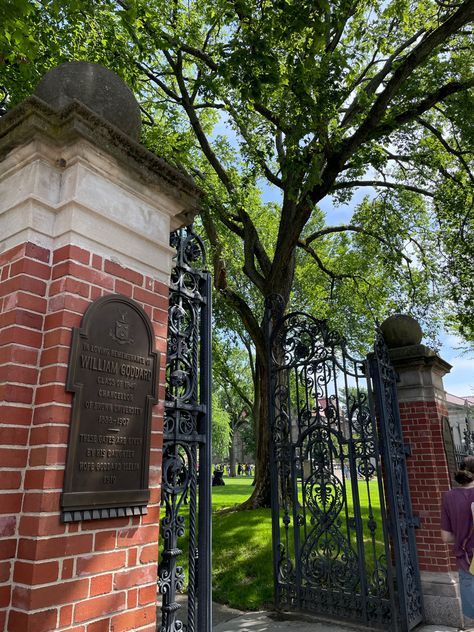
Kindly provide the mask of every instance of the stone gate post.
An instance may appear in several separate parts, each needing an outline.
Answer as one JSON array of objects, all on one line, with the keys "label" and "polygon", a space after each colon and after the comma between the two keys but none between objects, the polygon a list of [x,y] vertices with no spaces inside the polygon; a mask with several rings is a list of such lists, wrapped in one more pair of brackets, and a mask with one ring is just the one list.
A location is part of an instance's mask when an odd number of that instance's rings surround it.
[{"label": "stone gate post", "polygon": [[451,478],[443,438],[443,420],[448,414],[442,377],[452,368],[431,349],[421,343],[422,333],[419,325],[412,317],[396,315],[387,319],[381,327],[390,352],[392,363],[399,376],[397,388],[404,442],[409,445],[410,455],[407,459],[407,465],[413,514],[419,517],[420,525],[416,532],[417,548],[426,618],[426,622],[454,626],[462,626],[457,570],[451,548],[443,543],[440,536],[440,506],[442,494],[451,488]]},{"label": "stone gate post", "polygon": [[[10,632],[40,632],[71,630],[83,632],[155,631],[159,509],[165,361],[166,357],[168,286],[172,257],[169,241],[169,232],[190,221],[196,211],[198,192],[188,178],[137,143],[140,125],[139,107],[127,86],[114,74],[95,64],[75,62],[58,67],[46,75],[33,96],[0,119],[0,429],[0,629]],[[79,327],[86,308],[98,297],[116,292],[135,301],[145,310],[153,326],[157,350],[161,353],[158,404],[153,408],[149,472],[150,498],[147,515],[118,515],[109,519],[79,520],[66,523],[61,521],[60,506],[71,419],[71,394],[65,388],[73,327]]]}]

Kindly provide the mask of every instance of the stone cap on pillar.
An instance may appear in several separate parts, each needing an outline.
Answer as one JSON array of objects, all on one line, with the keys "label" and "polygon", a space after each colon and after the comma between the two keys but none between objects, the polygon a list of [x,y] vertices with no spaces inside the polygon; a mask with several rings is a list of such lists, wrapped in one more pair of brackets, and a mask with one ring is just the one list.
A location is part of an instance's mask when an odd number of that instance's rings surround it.
[{"label": "stone cap on pillar", "polygon": [[128,172],[134,172],[136,178],[173,200],[171,218],[171,230],[190,224],[198,211],[201,192],[188,175],[177,169],[139,143],[140,119],[139,105],[130,89],[118,75],[97,64],[86,62],[68,62],[57,67],[47,73],[39,83],[35,94],[8,112],[0,118],[0,160],[4,159],[14,148],[30,142],[35,138],[57,146],[80,140],[86,141],[111,157]]},{"label": "stone cap on pillar", "polygon": [[452,365],[445,361],[432,349],[421,343],[422,337],[422,330],[416,319],[410,316],[401,314],[395,314],[384,321],[380,327],[389,351],[391,361],[399,376],[398,389],[398,396],[400,401],[424,401],[445,400],[445,392],[442,379],[444,375],[450,372]]},{"label": "stone cap on pillar", "polygon": [[91,110],[135,140],[139,140],[141,125],[141,120],[139,104],[130,88],[117,74],[98,64],[84,61],[71,61],[55,67],[45,74],[36,87],[34,94],[57,110],[61,110],[76,100],[84,104]]}]

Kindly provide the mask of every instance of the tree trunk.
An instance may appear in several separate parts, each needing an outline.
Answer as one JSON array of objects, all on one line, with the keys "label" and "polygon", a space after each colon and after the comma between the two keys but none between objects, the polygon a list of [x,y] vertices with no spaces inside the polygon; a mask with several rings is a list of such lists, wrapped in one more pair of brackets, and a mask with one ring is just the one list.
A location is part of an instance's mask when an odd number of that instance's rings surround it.
[{"label": "tree trunk", "polygon": [[[253,417],[256,423],[256,455],[254,488],[251,497],[241,505],[240,509],[248,509],[265,508],[271,506],[270,472],[270,428],[268,402],[269,378],[267,363],[266,336],[265,325],[263,321],[258,336],[249,329],[247,329],[255,342],[259,338],[260,344],[255,344],[254,400]],[[288,302],[295,270],[296,256],[294,249],[285,266],[280,266],[278,277],[273,280],[274,285],[266,300],[270,298],[277,299],[274,303],[270,301],[269,308],[272,314],[271,318],[274,326],[283,315]]]},{"label": "tree trunk", "polygon": [[251,497],[241,505],[241,509],[252,509],[264,507],[270,507],[270,437],[269,420],[267,396],[267,384],[268,374],[266,364],[266,358],[259,357],[258,351],[256,355],[255,372],[255,397],[253,414],[256,421],[256,455],[254,488]]},{"label": "tree trunk", "polygon": [[235,435],[233,432],[231,443],[229,449],[229,476],[233,478],[234,477],[236,477],[236,468],[235,445],[234,443],[235,439]]}]

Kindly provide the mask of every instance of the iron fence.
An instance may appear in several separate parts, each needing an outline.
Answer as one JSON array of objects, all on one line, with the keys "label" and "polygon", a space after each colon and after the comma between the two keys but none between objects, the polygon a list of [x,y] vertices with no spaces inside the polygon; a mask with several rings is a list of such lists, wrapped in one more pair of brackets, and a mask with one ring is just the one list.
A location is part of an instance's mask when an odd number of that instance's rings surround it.
[{"label": "iron fence", "polygon": [[468,421],[466,418],[466,427],[463,433],[463,440],[461,444],[455,445],[455,454],[456,464],[458,469],[461,467],[464,460],[467,456],[474,456],[474,431],[470,431]]}]

